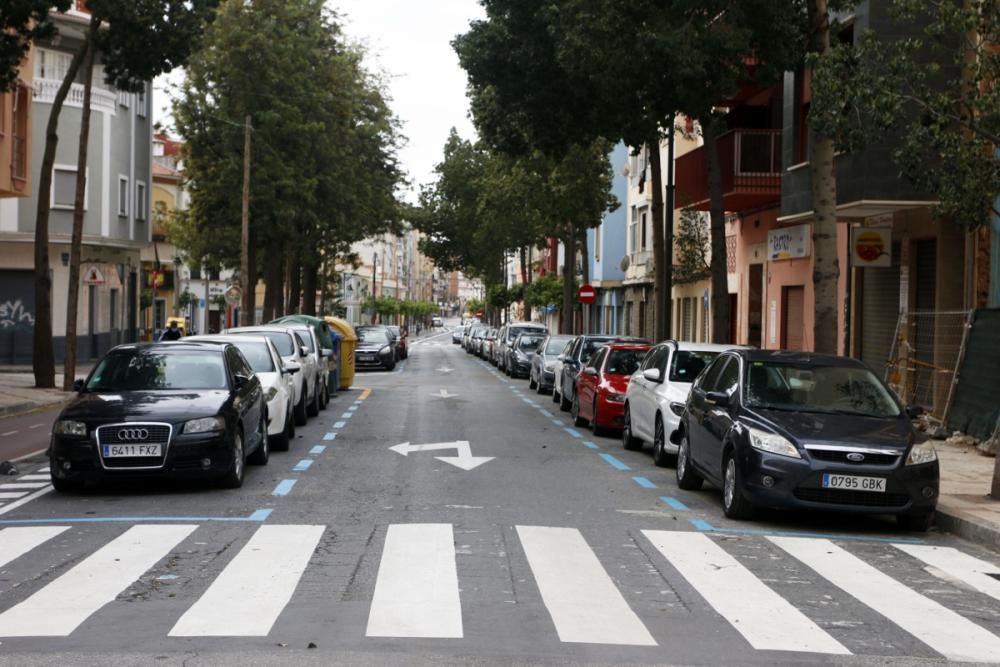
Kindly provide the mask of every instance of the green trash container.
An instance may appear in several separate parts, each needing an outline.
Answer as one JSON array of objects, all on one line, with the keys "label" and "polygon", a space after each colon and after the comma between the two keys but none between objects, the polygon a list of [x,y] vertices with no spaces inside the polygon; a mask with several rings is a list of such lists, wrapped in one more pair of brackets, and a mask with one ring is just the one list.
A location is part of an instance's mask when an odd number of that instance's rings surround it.
[{"label": "green trash container", "polygon": [[342,336],[340,360],[340,389],[347,389],[352,386],[355,373],[355,351],[358,339],[353,326],[345,320],[331,316],[326,316],[324,321],[333,329]]},{"label": "green trash container", "polygon": [[[300,314],[286,316],[273,320],[270,324],[305,324],[313,329],[322,348],[335,350],[332,332],[329,324],[322,318]],[[331,397],[338,387],[335,375],[337,364],[335,356],[327,362],[327,387]]]}]

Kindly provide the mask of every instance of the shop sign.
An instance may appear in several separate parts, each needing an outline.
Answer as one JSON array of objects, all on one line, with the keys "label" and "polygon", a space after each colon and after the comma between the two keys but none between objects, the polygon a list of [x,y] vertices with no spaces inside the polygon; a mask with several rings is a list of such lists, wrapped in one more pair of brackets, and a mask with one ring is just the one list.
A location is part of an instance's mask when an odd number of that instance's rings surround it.
[{"label": "shop sign", "polygon": [[889,267],[892,263],[892,229],[891,225],[881,225],[874,227],[853,227],[851,231],[851,264],[856,267]]},{"label": "shop sign", "polygon": [[101,285],[105,284],[105,278],[99,266],[95,264],[87,265],[82,272],[82,283],[88,285]]},{"label": "shop sign", "polygon": [[768,260],[773,261],[808,257],[810,253],[810,241],[811,237],[810,224],[801,225],[770,230],[768,234]]},{"label": "shop sign", "polygon": [[174,287],[173,271],[152,270],[146,272],[146,288],[171,289]]}]

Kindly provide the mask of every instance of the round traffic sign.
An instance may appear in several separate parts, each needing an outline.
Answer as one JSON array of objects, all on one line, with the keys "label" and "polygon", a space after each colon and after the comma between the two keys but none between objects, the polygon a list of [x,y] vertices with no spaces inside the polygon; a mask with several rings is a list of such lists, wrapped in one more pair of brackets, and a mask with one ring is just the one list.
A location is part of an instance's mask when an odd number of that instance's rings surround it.
[{"label": "round traffic sign", "polygon": [[596,290],[589,284],[584,284],[579,288],[577,296],[579,302],[586,304],[592,304],[596,299]]}]

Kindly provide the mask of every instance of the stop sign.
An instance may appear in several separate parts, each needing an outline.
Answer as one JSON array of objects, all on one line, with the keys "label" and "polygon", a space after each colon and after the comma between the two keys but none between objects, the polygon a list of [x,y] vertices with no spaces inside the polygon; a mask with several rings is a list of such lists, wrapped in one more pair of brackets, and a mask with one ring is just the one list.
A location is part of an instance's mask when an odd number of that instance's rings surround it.
[{"label": "stop sign", "polygon": [[592,304],[596,299],[596,290],[589,284],[584,284],[579,288],[577,296],[579,301],[584,304]]}]

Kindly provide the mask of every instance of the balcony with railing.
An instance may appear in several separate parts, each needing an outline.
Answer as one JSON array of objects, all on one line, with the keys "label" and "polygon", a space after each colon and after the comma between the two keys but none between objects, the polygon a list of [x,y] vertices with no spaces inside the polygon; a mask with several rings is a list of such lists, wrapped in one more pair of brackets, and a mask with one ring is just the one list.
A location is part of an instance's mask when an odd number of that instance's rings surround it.
[{"label": "balcony with railing", "polygon": [[[726,211],[741,211],[779,202],[781,194],[781,129],[735,129],[720,136],[717,145],[722,183],[724,206]],[[708,210],[710,202],[705,146],[678,157],[676,163],[676,187],[675,208],[682,209]]]},{"label": "balcony with railing", "polygon": [[[91,92],[91,109],[104,111],[112,114],[116,113],[116,105],[117,97],[116,92],[94,85]],[[62,82],[58,80],[48,79],[35,79],[33,83],[35,100],[40,102],[49,103],[53,101]],[[84,86],[79,83],[73,83],[65,101],[66,106],[83,108]]]}]

